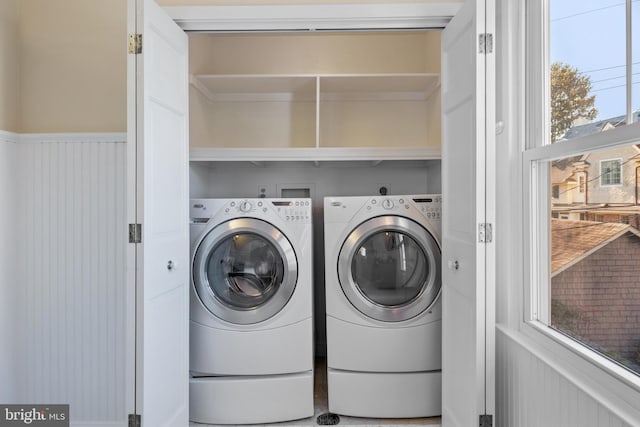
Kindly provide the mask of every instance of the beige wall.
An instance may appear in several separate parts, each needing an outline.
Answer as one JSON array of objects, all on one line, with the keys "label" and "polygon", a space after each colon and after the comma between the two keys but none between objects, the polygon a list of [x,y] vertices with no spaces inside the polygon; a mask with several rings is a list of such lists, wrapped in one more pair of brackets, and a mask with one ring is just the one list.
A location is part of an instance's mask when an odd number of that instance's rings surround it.
[{"label": "beige wall", "polygon": [[[0,83],[0,129],[24,133],[75,132],[122,132],[126,130],[126,0],[0,0],[0,6],[0,41],[2,49],[0,68],[2,79]],[[219,0],[157,0],[160,5],[247,4],[380,2],[384,0],[245,0],[241,1]],[[19,25],[16,26],[15,4],[18,4]]]},{"label": "beige wall", "polygon": [[217,5],[235,5],[242,4],[253,5],[276,4],[322,4],[345,3],[401,3],[421,2],[444,3],[458,3],[462,0],[243,0],[239,1],[229,0],[156,0],[158,4],[162,6]]},{"label": "beige wall", "polygon": [[21,123],[20,131],[24,133],[53,132],[122,132],[126,130],[126,0],[19,0],[20,26],[19,30],[21,55],[20,68]]},{"label": "beige wall", "polygon": [[17,0],[2,0],[0,3],[0,130],[15,132],[19,131],[19,87],[18,24]]},{"label": "beige wall", "polygon": [[440,31],[428,32],[370,32],[330,33],[323,32],[271,34],[194,34],[190,36],[190,73],[195,74],[309,74],[392,73],[440,73]]}]

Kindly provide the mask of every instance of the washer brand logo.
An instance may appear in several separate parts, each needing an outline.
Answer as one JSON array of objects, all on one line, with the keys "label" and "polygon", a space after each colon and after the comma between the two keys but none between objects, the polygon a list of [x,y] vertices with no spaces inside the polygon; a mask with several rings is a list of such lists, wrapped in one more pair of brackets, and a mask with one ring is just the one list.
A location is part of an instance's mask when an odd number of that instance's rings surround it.
[{"label": "washer brand logo", "polygon": [[69,427],[69,405],[0,405],[0,427],[11,427],[28,425],[32,426],[47,427]]}]

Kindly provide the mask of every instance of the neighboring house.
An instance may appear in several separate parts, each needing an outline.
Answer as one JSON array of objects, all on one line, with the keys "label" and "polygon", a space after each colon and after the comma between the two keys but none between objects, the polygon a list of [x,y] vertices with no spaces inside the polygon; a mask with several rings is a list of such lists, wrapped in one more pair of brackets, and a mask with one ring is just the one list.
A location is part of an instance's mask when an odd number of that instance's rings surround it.
[{"label": "neighboring house", "polygon": [[555,220],[551,222],[552,246],[551,271],[552,326],[591,345],[628,366],[633,365],[640,368],[640,262],[640,231],[628,225],[587,221]]},{"label": "neighboring house", "polygon": [[[587,153],[583,155],[553,161],[551,168],[552,192],[551,197],[552,217],[562,219],[599,221],[604,222],[619,222],[632,225],[640,230],[640,145],[633,145],[610,150]],[[574,126],[565,133],[563,140],[613,129],[625,121],[623,117],[617,117],[612,119]],[[640,111],[634,113],[634,118],[640,119]]]}]

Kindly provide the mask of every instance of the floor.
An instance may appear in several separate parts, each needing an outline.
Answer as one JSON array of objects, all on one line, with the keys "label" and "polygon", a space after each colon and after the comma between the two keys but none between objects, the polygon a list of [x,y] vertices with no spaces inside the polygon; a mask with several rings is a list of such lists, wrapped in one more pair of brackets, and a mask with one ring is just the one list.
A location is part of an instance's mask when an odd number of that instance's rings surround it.
[{"label": "floor", "polygon": [[[276,426],[285,426],[289,427],[302,426],[317,426],[317,417],[328,412],[327,382],[326,375],[326,361],[323,359],[317,359],[315,369],[314,387],[315,411],[314,416],[309,418],[287,422],[267,424],[263,425],[267,427]],[[339,426],[377,426],[384,427],[388,426],[425,425],[440,427],[441,417],[401,419],[380,419],[340,416]],[[190,423],[190,427],[216,427],[216,426],[208,424]],[[244,427],[257,427],[254,425],[247,425]]]}]

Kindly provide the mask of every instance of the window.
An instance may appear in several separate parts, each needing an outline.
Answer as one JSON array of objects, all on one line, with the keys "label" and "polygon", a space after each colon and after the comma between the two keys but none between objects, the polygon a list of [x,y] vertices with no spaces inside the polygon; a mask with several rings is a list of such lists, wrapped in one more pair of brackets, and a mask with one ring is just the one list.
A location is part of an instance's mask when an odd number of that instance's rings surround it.
[{"label": "window", "polygon": [[548,48],[550,109],[550,141],[554,142],[582,137],[589,134],[607,131],[638,120],[640,109],[640,89],[638,53],[639,49],[630,42],[633,37],[637,40],[638,29],[634,28],[639,22],[637,1],[611,0],[593,0],[575,1],[549,0],[549,44]]},{"label": "window", "polygon": [[604,160],[600,162],[600,182],[601,186],[608,186],[621,185],[622,183],[621,179],[622,161],[621,159],[616,159],[614,160]]},{"label": "window", "polygon": [[[527,209],[531,215],[529,238],[530,274],[526,320],[548,336],[586,357],[608,371],[629,373],[640,385],[640,319],[636,314],[640,303],[640,230],[633,221],[620,222],[621,217],[634,217],[640,213],[637,201],[637,182],[634,165],[640,161],[640,127],[637,123],[639,114],[637,54],[633,54],[630,42],[640,27],[639,10],[633,0],[589,0],[581,1],[547,0],[540,2],[527,2],[530,22],[527,44],[528,64],[538,64],[527,70],[528,93],[527,136],[524,155],[523,179],[528,185]],[[540,17],[537,25],[533,16]]]}]

